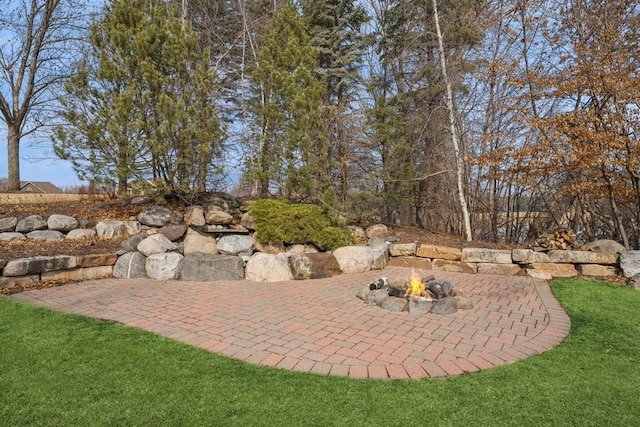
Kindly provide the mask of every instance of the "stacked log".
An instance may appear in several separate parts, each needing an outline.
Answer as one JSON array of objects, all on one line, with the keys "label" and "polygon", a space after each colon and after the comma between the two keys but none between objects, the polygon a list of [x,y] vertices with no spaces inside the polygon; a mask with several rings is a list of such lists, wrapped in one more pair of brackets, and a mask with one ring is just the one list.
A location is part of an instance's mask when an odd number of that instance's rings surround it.
[{"label": "stacked log", "polygon": [[551,230],[541,235],[535,242],[535,251],[561,250],[566,250],[577,249],[577,238],[575,233],[571,230],[567,228],[559,228],[557,229]]}]

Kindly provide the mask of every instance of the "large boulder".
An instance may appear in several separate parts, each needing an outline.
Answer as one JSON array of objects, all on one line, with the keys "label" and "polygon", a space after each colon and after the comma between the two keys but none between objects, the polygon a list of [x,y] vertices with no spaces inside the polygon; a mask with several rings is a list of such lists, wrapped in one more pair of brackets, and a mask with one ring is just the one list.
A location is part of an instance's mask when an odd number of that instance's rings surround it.
[{"label": "large boulder", "polygon": [[228,255],[250,255],[253,253],[254,239],[252,235],[243,235],[232,234],[228,235],[225,235],[220,238],[217,243],[217,249],[221,254]]},{"label": "large boulder", "polygon": [[146,277],[146,257],[139,252],[128,252],[118,258],[113,268],[113,276],[117,278],[131,278]]},{"label": "large boulder", "polygon": [[167,237],[162,234],[155,234],[146,238],[140,242],[137,246],[137,250],[146,256],[150,256],[154,254],[159,254],[175,250],[179,247],[175,243],[171,242]]},{"label": "large boulder", "polygon": [[404,256],[416,256],[417,244],[415,243],[395,243],[390,245],[388,249],[391,256],[395,257]]},{"label": "large boulder", "polygon": [[174,242],[179,241],[185,234],[188,227],[184,224],[169,224],[169,225],[162,227],[158,229],[158,233],[162,234],[167,237],[170,241]]},{"label": "large boulder", "polygon": [[79,221],[75,218],[70,216],[58,214],[53,214],[48,217],[47,221],[47,225],[49,230],[54,230],[66,233],[72,230],[79,228]]},{"label": "large boulder", "polygon": [[331,277],[341,274],[342,272],[338,263],[333,254],[327,253],[301,253],[289,256],[288,260],[293,276],[296,280],[315,279]]},{"label": "large boulder", "polygon": [[110,239],[116,236],[134,235],[140,233],[140,223],[137,221],[125,221],[110,219],[99,221],[96,225],[96,231],[98,239]]},{"label": "large boulder", "polygon": [[386,243],[373,246],[368,246],[372,256],[372,260],[371,269],[377,270],[382,269],[386,267],[389,261],[389,257],[388,244]]},{"label": "large boulder", "polygon": [[145,269],[146,273],[150,278],[158,280],[172,280],[177,279],[183,266],[184,257],[178,253],[173,252],[171,253],[159,253],[148,256],[145,263]]},{"label": "large boulder", "polygon": [[92,229],[78,228],[70,231],[66,234],[65,239],[71,240],[80,239],[91,239],[96,237],[96,231]]},{"label": "large boulder", "polygon": [[182,222],[182,217],[165,207],[159,206],[152,206],[139,214],[137,218],[141,224],[153,227],[162,227],[173,223],[176,224]]},{"label": "large boulder", "polygon": [[240,280],[244,278],[244,267],[242,259],[236,256],[220,255],[216,255],[208,253],[202,253],[196,252],[185,255],[180,276],[180,280],[191,281],[210,281],[233,280]]},{"label": "large boulder", "polygon": [[15,217],[6,217],[4,218],[0,218],[0,232],[13,232],[18,222],[17,218]]},{"label": "large boulder", "polygon": [[185,213],[185,222],[189,225],[199,227],[204,226],[206,223],[203,207],[198,205],[188,207]]},{"label": "large boulder", "polygon": [[207,224],[218,225],[227,225],[233,223],[233,216],[226,212],[222,210],[219,206],[215,205],[207,205],[204,209],[205,220]]},{"label": "large boulder", "polygon": [[541,252],[537,252],[530,249],[513,249],[512,252],[512,256],[513,262],[520,264],[543,263],[547,262],[551,262],[549,256],[545,253]]},{"label": "large boulder", "polygon": [[26,233],[37,230],[43,230],[47,229],[47,222],[42,216],[38,215],[30,215],[19,221],[17,223],[15,227],[15,232]]},{"label": "large boulder", "polygon": [[616,241],[607,239],[601,239],[586,244],[582,246],[582,250],[587,250],[595,252],[610,253],[621,253],[626,250],[624,246]]},{"label": "large boulder", "polygon": [[374,262],[374,255],[369,246],[346,246],[336,249],[333,253],[341,269],[345,273],[357,273],[370,271]]},{"label": "large boulder", "polygon": [[36,274],[50,271],[71,269],[77,267],[77,261],[75,256],[62,255],[52,256],[53,257],[43,256],[39,256],[28,258],[24,258],[8,261],[4,267],[2,272],[3,276],[22,276],[30,274]]},{"label": "large boulder", "polygon": [[548,252],[549,259],[553,263],[587,264],[618,265],[618,253],[610,253],[586,251],[560,250],[553,250]]},{"label": "large boulder", "polygon": [[512,254],[511,250],[488,249],[480,248],[464,248],[462,250],[461,261],[469,263],[477,263],[510,264],[512,263]]},{"label": "large boulder", "polygon": [[416,249],[416,255],[419,257],[426,258],[447,260],[454,261],[460,261],[462,253],[461,249],[457,248],[443,246],[422,244]]},{"label": "large boulder", "polygon": [[55,241],[64,240],[65,236],[62,232],[58,231],[50,230],[36,230],[25,234],[28,239],[40,241]]},{"label": "large boulder", "polygon": [[253,255],[247,262],[245,276],[247,280],[254,281],[275,282],[292,280],[293,276],[286,255],[282,254],[268,254],[259,252]]},{"label": "large boulder", "polygon": [[16,232],[3,232],[1,233],[0,234],[0,241],[7,241],[22,240],[26,240],[26,236],[22,233]]},{"label": "large boulder", "polygon": [[183,242],[183,252],[185,255],[199,252],[211,254],[219,254],[215,237],[210,234],[199,232],[191,228],[188,228]]},{"label": "large boulder", "polygon": [[620,254],[619,264],[624,276],[627,278],[631,278],[635,276],[640,274],[640,251],[636,250],[627,251]]},{"label": "large boulder", "polygon": [[122,249],[126,252],[133,252],[137,251],[137,247],[139,243],[146,239],[146,236],[142,234],[137,234],[135,235],[130,237],[122,241],[120,245]]},{"label": "large boulder", "polygon": [[245,228],[251,231],[255,231],[257,228],[257,222],[253,216],[251,216],[248,212],[243,214],[241,218],[241,225]]}]

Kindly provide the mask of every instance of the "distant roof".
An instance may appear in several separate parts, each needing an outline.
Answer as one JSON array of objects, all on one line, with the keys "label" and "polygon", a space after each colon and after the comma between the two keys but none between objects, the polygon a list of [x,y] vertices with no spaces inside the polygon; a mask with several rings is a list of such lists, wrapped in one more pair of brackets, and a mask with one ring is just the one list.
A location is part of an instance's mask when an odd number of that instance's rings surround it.
[{"label": "distant roof", "polygon": [[20,186],[21,191],[29,186],[34,187],[42,193],[47,194],[62,194],[63,192],[62,190],[50,182],[30,181],[21,181]]}]

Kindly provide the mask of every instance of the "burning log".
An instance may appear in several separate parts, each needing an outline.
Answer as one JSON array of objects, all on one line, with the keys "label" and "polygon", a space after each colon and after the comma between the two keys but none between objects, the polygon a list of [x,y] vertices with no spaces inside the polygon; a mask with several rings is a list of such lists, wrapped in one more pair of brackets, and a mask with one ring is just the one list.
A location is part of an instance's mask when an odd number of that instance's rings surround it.
[{"label": "burning log", "polygon": [[538,251],[574,249],[577,241],[577,237],[573,231],[567,228],[558,228],[547,232],[540,236],[535,242],[536,247],[534,249]]}]

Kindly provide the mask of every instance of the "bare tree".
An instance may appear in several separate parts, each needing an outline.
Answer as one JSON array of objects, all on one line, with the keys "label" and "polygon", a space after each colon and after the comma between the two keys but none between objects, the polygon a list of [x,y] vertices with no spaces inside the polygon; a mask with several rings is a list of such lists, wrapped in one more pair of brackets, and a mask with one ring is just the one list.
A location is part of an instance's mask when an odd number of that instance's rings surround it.
[{"label": "bare tree", "polygon": [[73,47],[78,40],[79,27],[84,21],[83,16],[85,9],[75,0],[10,0],[1,2],[0,11],[0,37],[3,41],[0,45],[0,109],[1,117],[7,127],[8,169],[8,190],[13,191],[18,190],[20,186],[19,148],[22,139],[52,124],[51,120],[55,115],[56,100],[60,93],[59,88],[69,75],[73,56],[76,51]]}]

